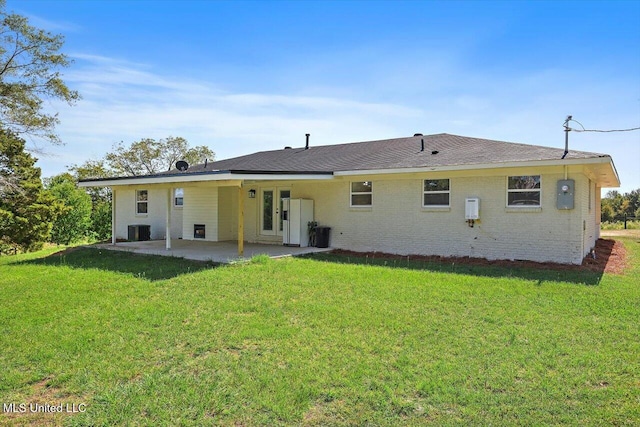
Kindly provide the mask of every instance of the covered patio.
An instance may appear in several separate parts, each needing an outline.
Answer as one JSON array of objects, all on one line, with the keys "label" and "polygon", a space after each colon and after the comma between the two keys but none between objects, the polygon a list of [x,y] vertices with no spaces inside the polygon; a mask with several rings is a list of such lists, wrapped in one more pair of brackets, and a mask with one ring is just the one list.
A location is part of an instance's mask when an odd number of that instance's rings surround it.
[{"label": "covered patio", "polygon": [[244,243],[244,253],[242,257],[238,256],[238,243],[234,241],[213,242],[207,241],[196,241],[177,239],[171,239],[170,249],[166,248],[166,240],[158,240],[127,242],[120,242],[116,244],[99,244],[94,246],[102,249],[123,251],[141,254],[168,256],[200,261],[210,261],[218,263],[229,263],[251,259],[254,256],[264,254],[272,258],[279,258],[289,256],[295,256],[313,253],[330,251],[332,248],[302,247],[293,247],[277,245],[250,243]]}]

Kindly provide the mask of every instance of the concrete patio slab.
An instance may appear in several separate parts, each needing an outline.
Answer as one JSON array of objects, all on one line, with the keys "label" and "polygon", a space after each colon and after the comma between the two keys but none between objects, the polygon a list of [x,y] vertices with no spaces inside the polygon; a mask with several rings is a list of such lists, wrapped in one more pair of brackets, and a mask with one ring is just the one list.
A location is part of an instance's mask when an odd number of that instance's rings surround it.
[{"label": "concrete patio slab", "polygon": [[292,247],[280,245],[244,243],[244,257],[238,257],[237,248],[237,242],[233,241],[225,242],[213,242],[176,239],[171,241],[171,249],[167,250],[165,240],[156,240],[136,242],[122,242],[115,245],[103,243],[91,246],[98,247],[102,249],[124,251],[141,254],[169,256],[201,261],[210,261],[218,263],[229,263],[251,259],[255,255],[265,254],[272,258],[278,258],[288,256],[294,256],[312,253],[330,251],[332,248],[300,247]]}]

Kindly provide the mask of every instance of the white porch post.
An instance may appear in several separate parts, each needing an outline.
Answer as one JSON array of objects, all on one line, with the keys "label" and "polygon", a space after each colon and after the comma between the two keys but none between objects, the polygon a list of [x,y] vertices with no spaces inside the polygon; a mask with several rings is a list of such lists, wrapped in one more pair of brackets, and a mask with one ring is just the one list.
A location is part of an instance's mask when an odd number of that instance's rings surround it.
[{"label": "white porch post", "polygon": [[172,196],[172,188],[167,189],[167,194],[166,217],[166,250],[171,250],[171,218]]},{"label": "white porch post", "polygon": [[238,238],[238,256],[243,258],[244,254],[244,201],[243,186],[241,182],[238,188],[238,225],[237,229],[238,233],[237,240]]},{"label": "white porch post", "polygon": [[116,192],[115,187],[112,187],[112,245],[116,245],[116,211],[117,213],[116,204]]}]

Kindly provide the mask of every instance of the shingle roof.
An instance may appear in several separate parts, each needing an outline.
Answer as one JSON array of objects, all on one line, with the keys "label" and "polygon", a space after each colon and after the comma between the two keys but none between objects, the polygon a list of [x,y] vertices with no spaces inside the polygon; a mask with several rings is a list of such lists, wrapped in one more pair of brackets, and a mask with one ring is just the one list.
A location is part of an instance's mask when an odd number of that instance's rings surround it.
[{"label": "shingle roof", "polygon": [[[206,168],[201,164],[191,166],[185,173],[204,173],[208,171],[223,171],[281,173],[321,173],[345,171],[462,166],[478,164],[494,164],[498,166],[502,163],[553,160],[560,160],[564,152],[563,148],[555,148],[453,135],[444,133],[440,134],[333,145],[265,151],[229,159],[208,163]],[[565,159],[586,159],[609,156],[603,154],[570,150]],[[421,140],[424,140],[424,151],[421,151]],[[173,170],[166,173],[177,173]]]}]

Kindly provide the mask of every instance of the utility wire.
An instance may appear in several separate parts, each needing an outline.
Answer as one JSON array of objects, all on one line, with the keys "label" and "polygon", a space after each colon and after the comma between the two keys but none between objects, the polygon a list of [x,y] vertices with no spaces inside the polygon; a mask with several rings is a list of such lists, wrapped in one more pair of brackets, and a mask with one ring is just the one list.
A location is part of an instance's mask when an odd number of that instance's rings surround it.
[{"label": "utility wire", "polygon": [[582,130],[576,129],[572,129],[573,131],[580,132],[598,132],[602,133],[617,132],[624,132],[640,130],[640,126],[635,128],[623,129],[607,130],[603,130],[583,129]]},{"label": "utility wire", "polygon": [[582,128],[583,129],[569,129],[576,132],[598,132],[602,133],[619,132],[626,132],[631,131],[640,130],[640,127],[625,129],[603,130],[589,129],[585,129],[583,125],[581,123],[574,119],[570,119],[567,121],[572,121],[579,124]]}]

